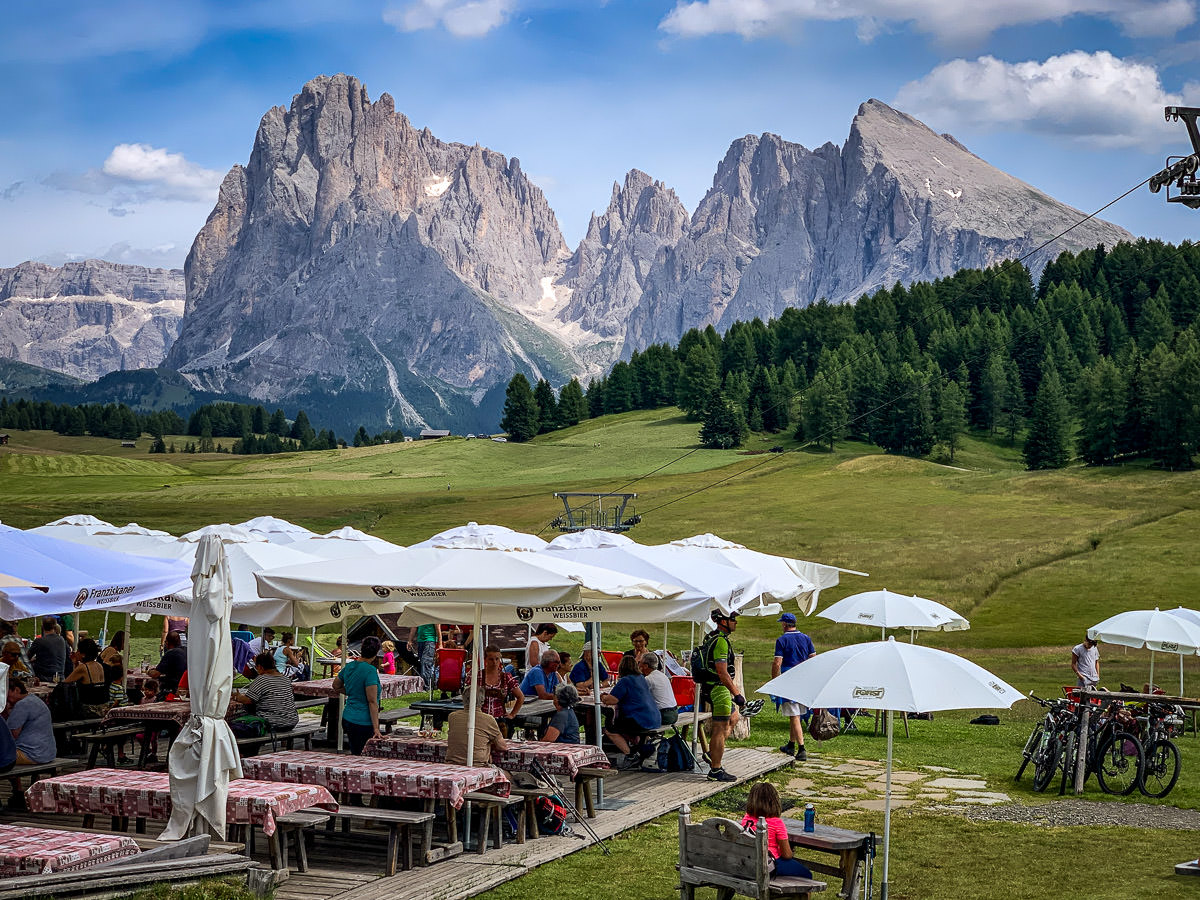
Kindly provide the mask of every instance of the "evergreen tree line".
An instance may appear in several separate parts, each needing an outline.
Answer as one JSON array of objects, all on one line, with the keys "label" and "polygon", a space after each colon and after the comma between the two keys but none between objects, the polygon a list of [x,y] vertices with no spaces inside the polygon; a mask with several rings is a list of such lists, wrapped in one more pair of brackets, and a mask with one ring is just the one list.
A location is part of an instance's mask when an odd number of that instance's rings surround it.
[{"label": "evergreen tree line", "polygon": [[846,438],[874,443],[890,453],[926,455],[939,445],[952,457],[968,428],[1023,444],[1026,465],[1032,469],[1061,467],[1077,456],[1093,466],[1143,456],[1169,469],[1191,468],[1200,438],[1200,245],[1140,241],[1062,254],[1045,268],[1036,286],[1025,266],[1011,260],[985,270],[964,270],[941,280],[879,290],[851,305],[818,304],[785,310],[778,319],[736,323],[722,336],[712,327],[687,331],[676,347],[653,345],[614,365],[606,377],[590,382],[579,403],[579,382],[564,386],[557,397],[545,381],[532,388],[522,374],[510,381],[502,424],[513,440],[523,440],[588,416],[676,405],[701,425],[701,441],[708,447],[738,447],[751,432],[795,432],[798,439],[832,447]]}]

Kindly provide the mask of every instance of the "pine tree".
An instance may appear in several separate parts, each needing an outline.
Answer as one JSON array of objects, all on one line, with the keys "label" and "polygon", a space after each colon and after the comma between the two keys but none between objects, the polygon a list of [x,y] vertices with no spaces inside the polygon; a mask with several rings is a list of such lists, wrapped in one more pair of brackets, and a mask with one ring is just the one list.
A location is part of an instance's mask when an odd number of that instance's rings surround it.
[{"label": "pine tree", "polygon": [[1002,417],[1009,445],[1013,446],[1018,431],[1024,418],[1026,406],[1020,370],[1015,361],[1010,359],[1005,366],[1005,381],[1004,398],[1001,409]]},{"label": "pine tree", "polygon": [[730,449],[738,447],[745,441],[749,434],[745,418],[740,405],[722,395],[709,404],[700,433],[700,441],[704,447],[715,449]]},{"label": "pine tree", "polygon": [[886,393],[890,400],[889,404],[881,413],[876,442],[887,452],[924,457],[931,451],[934,443],[933,420],[927,378],[907,363],[903,363],[889,374]]},{"label": "pine tree", "polygon": [[298,441],[301,449],[308,450],[316,439],[316,434],[304,410],[299,410],[290,430],[289,436],[293,439]]},{"label": "pine tree", "polygon": [[538,407],[538,413],[539,433],[546,433],[555,429],[558,424],[558,403],[551,387],[545,379],[540,379],[534,389],[534,397]]},{"label": "pine tree", "polygon": [[1171,314],[1169,297],[1164,286],[1160,286],[1156,294],[1144,303],[1137,321],[1136,333],[1139,346],[1147,354],[1158,344],[1165,344],[1169,346],[1174,336],[1174,325]]},{"label": "pine tree", "polygon": [[849,407],[849,400],[836,379],[819,371],[806,390],[801,403],[801,429],[796,438],[819,443],[827,443],[831,452],[834,448],[835,442],[844,436]]},{"label": "pine tree", "polygon": [[989,354],[980,374],[980,381],[978,411],[978,424],[994,434],[997,426],[1000,422],[1005,398],[1006,376],[1004,363],[1000,353],[994,352]]},{"label": "pine tree", "polygon": [[677,383],[677,405],[693,420],[702,418],[706,409],[720,390],[720,376],[716,358],[706,343],[700,343],[689,350]]},{"label": "pine tree", "polygon": [[501,428],[506,432],[510,440],[517,442],[526,442],[538,433],[538,406],[532,389],[523,373],[517,372],[507,385],[503,416],[500,423]]},{"label": "pine tree", "polygon": [[364,426],[360,425],[353,438],[353,447],[359,447],[369,446],[373,443]]},{"label": "pine tree", "polygon": [[1120,429],[1125,417],[1125,385],[1123,377],[1111,359],[1104,357],[1085,373],[1080,383],[1080,428],[1077,438],[1077,449],[1080,456],[1090,465],[1110,465],[1116,458],[1120,449]]},{"label": "pine tree", "polygon": [[588,409],[582,388],[578,380],[574,378],[562,387],[560,393],[558,408],[561,423],[565,426],[574,426],[588,417]]},{"label": "pine tree", "polygon": [[1070,460],[1070,410],[1059,375],[1053,364],[1048,362],[1035,398],[1030,417],[1029,428],[1023,451],[1024,460],[1028,469],[1032,470],[1064,468]]},{"label": "pine tree", "polygon": [[[271,416],[268,425],[268,429],[269,433],[282,437],[289,435],[286,417],[282,409],[278,407]],[[191,434],[190,427],[189,434]]]},{"label": "pine tree", "polygon": [[951,462],[953,462],[955,453],[961,442],[961,435],[967,424],[967,413],[965,397],[957,381],[948,381],[942,387],[939,393],[937,413],[934,426],[936,440],[948,449]]},{"label": "pine tree", "polygon": [[585,396],[588,406],[589,418],[598,418],[604,414],[605,400],[605,378],[598,381],[593,379],[589,381],[589,385]]}]

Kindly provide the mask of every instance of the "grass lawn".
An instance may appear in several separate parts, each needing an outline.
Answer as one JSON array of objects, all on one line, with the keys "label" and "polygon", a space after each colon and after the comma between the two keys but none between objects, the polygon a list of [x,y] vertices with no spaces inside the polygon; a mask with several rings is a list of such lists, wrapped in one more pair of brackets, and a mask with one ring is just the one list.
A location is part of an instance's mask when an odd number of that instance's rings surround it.
[{"label": "grass lawn", "polygon": [[[1200,577],[1194,537],[1200,524],[1200,473],[1167,473],[1138,468],[1025,473],[1014,448],[982,436],[968,437],[953,464],[886,456],[871,447],[844,442],[831,452],[761,453],[772,444],[795,447],[788,438],[754,436],[745,451],[696,450],[696,425],[667,410],[607,417],[521,445],[456,439],[271,457],[175,454],[149,456],[146,446],[122,450],[115,441],[18,432],[0,453],[0,519],[27,528],[66,514],[87,512],[118,523],[133,521],[178,533],[209,523],[273,513],[319,531],[349,524],[406,545],[465,521],[493,522],[553,537],[547,523],[562,511],[554,490],[632,490],[643,519],[631,536],[650,544],[710,531],[753,547],[870,572],[870,579],[848,576],[821,597],[820,607],[858,590],[885,587],[935,598],[963,612],[973,623],[967,632],[923,634],[918,640],[966,655],[1022,689],[1053,696],[1072,679],[1068,652],[1089,626],[1122,609],[1196,605]],[[1200,834],[1123,828],[1053,828],[1001,823],[976,824],[919,808],[897,813],[893,880],[896,897],[1048,896],[1078,882],[1081,860],[1120,851],[1119,874],[1087,879],[1089,894],[1174,896],[1191,887],[1170,880],[1171,864],[1200,854]],[[912,738],[896,740],[897,766],[941,765],[979,776],[1020,803],[1056,802],[1012,781],[1021,744],[1041,709],[1024,701],[991,729],[966,724],[976,713],[939,713],[933,722],[912,722]],[[569,884],[666,898],[674,888],[675,820],[667,819],[618,840],[621,848],[638,854],[637,866],[605,867],[589,849],[492,893],[496,897],[531,896]],[[767,679],[776,623],[743,618],[734,642],[745,654],[748,693]],[[1141,684],[1148,675],[1148,654],[1102,645],[1102,682]],[[1200,740],[1182,739],[1183,775],[1164,804],[1200,810]],[[802,622],[819,649],[875,638],[870,630],[814,618]],[[820,748],[829,757],[881,759],[884,741],[867,733],[840,737]],[[785,722],[769,711],[755,721],[751,745],[782,744]],[[1155,680],[1173,689],[1178,679],[1177,658],[1159,654]],[[1185,659],[1185,694],[1200,696],[1200,659]],[[848,826],[881,830],[881,816],[860,810],[843,816]],[[607,626],[607,647],[622,648],[633,624]],[[689,628],[673,625],[668,642],[676,652],[689,646]],[[159,625],[136,625],[135,636],[156,642]],[[579,651],[580,636],[564,635],[557,644]],[[1088,799],[1103,799],[1089,781]]]}]

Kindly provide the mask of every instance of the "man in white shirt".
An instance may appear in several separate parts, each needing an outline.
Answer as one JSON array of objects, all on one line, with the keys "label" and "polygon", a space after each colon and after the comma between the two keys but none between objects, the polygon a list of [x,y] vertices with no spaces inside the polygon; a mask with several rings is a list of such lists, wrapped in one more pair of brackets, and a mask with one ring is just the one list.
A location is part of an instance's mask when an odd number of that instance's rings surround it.
[{"label": "man in white shirt", "polygon": [[646,681],[656,705],[659,709],[663,725],[674,724],[678,721],[678,709],[669,677],[661,669],[661,660],[654,651],[647,651],[639,658],[639,668]]},{"label": "man in white shirt", "polygon": [[1097,642],[1090,638],[1085,637],[1085,641],[1074,647],[1072,651],[1072,668],[1077,677],[1077,686],[1084,689],[1094,689],[1099,680],[1099,654]]},{"label": "man in white shirt", "polygon": [[272,652],[275,635],[273,628],[269,627],[265,627],[262,632],[262,636],[251,639],[247,644],[255,656],[265,652]]}]

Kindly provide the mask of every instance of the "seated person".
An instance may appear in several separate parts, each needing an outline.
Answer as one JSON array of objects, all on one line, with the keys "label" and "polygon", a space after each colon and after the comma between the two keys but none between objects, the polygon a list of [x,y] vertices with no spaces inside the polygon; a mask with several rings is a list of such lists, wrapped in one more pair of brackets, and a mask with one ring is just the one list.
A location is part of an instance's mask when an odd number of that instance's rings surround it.
[{"label": "seated person", "polygon": [[646,651],[639,657],[639,670],[645,679],[660,713],[661,723],[665,725],[675,724],[678,720],[678,709],[670,680],[661,669],[661,659],[654,651]]},{"label": "seated person", "polygon": [[[511,725],[511,721],[519,712],[525,698],[515,677],[503,669],[503,658],[500,648],[494,645],[488,645],[484,652],[484,666],[478,679],[484,693],[483,711],[496,718],[507,737]],[[506,706],[511,698],[514,702],[511,711]]]},{"label": "seated person", "polygon": [[616,707],[616,716],[604,732],[625,756],[624,767],[632,768],[640,765],[649,752],[650,742],[641,742],[636,753],[631,749],[631,741],[662,724],[660,713],[644,677],[632,657],[623,657],[618,672],[618,680],[609,693],[602,694],[601,699],[603,704]]},{"label": "seated person", "polygon": [[99,658],[100,663],[105,667],[106,677],[109,682],[120,681],[124,673],[124,654],[126,634],[121,629],[114,634],[108,646],[101,651]]},{"label": "seated person", "polygon": [[274,651],[275,665],[281,674],[294,681],[309,680],[310,673],[305,662],[303,651],[295,646],[295,634],[291,632],[285,632],[282,637],[282,645]]},{"label": "seated person", "polygon": [[580,702],[579,693],[573,685],[563,682],[554,691],[555,714],[551,717],[547,730],[540,740],[544,742],[558,742],[570,744],[579,744],[579,724],[573,708]]},{"label": "seated person", "polygon": [[[470,703],[482,704],[483,692],[468,682],[464,685],[463,696],[464,708],[450,713],[448,720],[446,764],[467,765],[469,718]],[[475,722],[475,737],[473,755],[473,765],[491,765],[491,752],[506,750],[507,743],[495,718],[477,708]]]},{"label": "seated person", "polygon": [[544,700],[554,700],[553,692],[559,683],[559,677],[557,671],[559,663],[558,652],[552,649],[547,649],[542,655],[540,665],[529,669],[519,687],[521,692],[525,697]]},{"label": "seated person", "polygon": [[[590,692],[593,686],[593,680],[591,672],[592,658],[592,647],[590,642],[584,644],[580,660],[571,670],[570,680],[580,692]],[[599,662],[601,669],[601,687],[605,687],[610,683],[609,674],[605,660],[601,655]]]},{"label": "seated person", "polygon": [[77,653],[77,665],[64,681],[77,684],[80,704],[91,716],[102,717],[110,706],[108,682],[104,665],[99,662],[100,649],[96,641],[90,638],[85,638],[79,641]]},{"label": "seated person", "polygon": [[279,674],[274,657],[269,651],[257,655],[254,661],[257,677],[242,690],[233,692],[232,699],[251,708],[253,714],[265,719],[274,731],[290,731],[296,726],[298,720],[291,680]]},{"label": "seated person", "polygon": [[573,668],[571,652],[565,651],[559,651],[559,661],[558,674],[561,682],[565,682],[570,680],[570,674]]},{"label": "seated person", "polygon": [[774,864],[774,875],[779,876],[793,876],[812,878],[812,871],[793,856],[792,848],[788,839],[786,826],[782,819],[782,809],[778,791],[772,783],[764,781],[756,783],[751,789],[746,803],[746,813],[741,822],[742,828],[752,833],[756,829],[759,817],[764,819],[768,834],[767,851]]},{"label": "seated person", "polygon": [[9,670],[11,674],[31,675],[30,669],[25,664],[22,659],[21,646],[17,641],[9,640],[0,647],[0,661],[9,666]]},{"label": "seated person", "polygon": [[274,629],[268,626],[263,628],[262,633],[259,637],[252,638],[248,643],[250,649],[256,657],[259,653],[267,652],[272,652],[275,637],[275,633]]},{"label": "seated person", "polygon": [[172,631],[167,634],[165,641],[166,648],[160,661],[157,665],[148,671],[147,675],[158,682],[161,694],[174,693],[178,691],[181,678],[188,668],[187,652],[181,647],[181,637],[178,631]]},{"label": "seated person", "polygon": [[65,674],[68,658],[68,646],[57,621],[52,615],[43,618],[42,635],[34,640],[28,650],[28,656],[35,676],[42,682],[51,682]]},{"label": "seated person", "polygon": [[630,637],[631,643],[631,649],[626,651],[624,655],[632,655],[636,660],[640,660],[643,654],[648,650],[649,644],[649,634],[643,629],[637,629],[631,633]]},{"label": "seated person", "polygon": [[16,765],[27,765],[51,762],[56,756],[56,744],[53,731],[53,725],[49,708],[39,697],[28,694],[24,679],[9,679],[7,694],[8,709],[6,717],[8,728],[16,744]]},{"label": "seated person", "polygon": [[32,672],[32,667],[28,658],[25,646],[18,632],[17,624],[15,622],[0,619],[0,648],[9,642],[14,642],[17,644],[21,661],[24,666],[24,671]]}]

